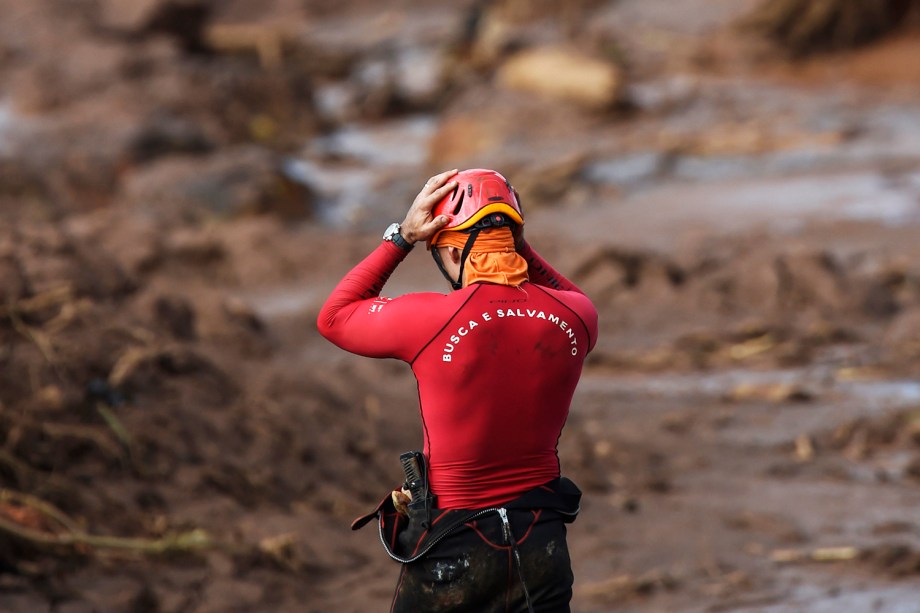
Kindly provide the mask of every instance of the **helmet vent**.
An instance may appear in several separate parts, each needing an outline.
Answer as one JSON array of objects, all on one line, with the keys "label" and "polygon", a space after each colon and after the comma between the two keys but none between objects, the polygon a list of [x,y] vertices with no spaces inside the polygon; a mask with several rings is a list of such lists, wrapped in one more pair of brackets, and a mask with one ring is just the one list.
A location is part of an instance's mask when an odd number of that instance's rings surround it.
[{"label": "helmet vent", "polygon": [[[464,193],[465,192],[461,191],[458,199],[456,204],[453,209],[452,214],[456,216],[461,210],[464,198]],[[454,196],[455,195],[460,188],[455,188]]]}]

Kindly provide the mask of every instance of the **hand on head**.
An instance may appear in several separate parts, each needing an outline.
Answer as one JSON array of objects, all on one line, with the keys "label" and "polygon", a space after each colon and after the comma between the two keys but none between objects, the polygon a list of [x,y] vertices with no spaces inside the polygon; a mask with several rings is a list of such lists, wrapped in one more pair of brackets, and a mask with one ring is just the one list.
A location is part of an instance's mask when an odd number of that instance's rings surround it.
[{"label": "hand on head", "polygon": [[433,218],[432,211],[435,205],[457,187],[457,182],[449,180],[457,174],[458,170],[454,169],[432,176],[416,197],[401,225],[401,233],[407,242],[412,243],[426,240],[447,224],[449,220],[443,215]]}]

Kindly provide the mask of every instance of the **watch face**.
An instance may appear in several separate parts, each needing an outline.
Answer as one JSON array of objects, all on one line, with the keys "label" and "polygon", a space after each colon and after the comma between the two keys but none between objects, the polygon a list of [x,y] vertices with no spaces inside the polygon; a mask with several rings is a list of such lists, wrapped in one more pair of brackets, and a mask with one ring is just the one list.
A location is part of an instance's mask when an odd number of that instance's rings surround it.
[{"label": "watch face", "polygon": [[389,225],[384,233],[383,238],[388,240],[392,238],[395,234],[399,232],[399,223],[395,222]]}]

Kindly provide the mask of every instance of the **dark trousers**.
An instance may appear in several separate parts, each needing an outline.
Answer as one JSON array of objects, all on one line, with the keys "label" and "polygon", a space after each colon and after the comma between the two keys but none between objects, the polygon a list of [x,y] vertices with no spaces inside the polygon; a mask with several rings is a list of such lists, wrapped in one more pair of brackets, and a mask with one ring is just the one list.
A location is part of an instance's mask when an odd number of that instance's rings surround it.
[{"label": "dark trousers", "polygon": [[424,557],[414,562],[403,564],[391,609],[391,613],[528,613],[524,585],[535,613],[569,613],[572,594],[573,576],[566,540],[566,527],[559,514],[551,510],[510,509],[508,513],[510,527],[520,558],[519,565],[498,513],[490,512],[475,519],[449,534]]}]

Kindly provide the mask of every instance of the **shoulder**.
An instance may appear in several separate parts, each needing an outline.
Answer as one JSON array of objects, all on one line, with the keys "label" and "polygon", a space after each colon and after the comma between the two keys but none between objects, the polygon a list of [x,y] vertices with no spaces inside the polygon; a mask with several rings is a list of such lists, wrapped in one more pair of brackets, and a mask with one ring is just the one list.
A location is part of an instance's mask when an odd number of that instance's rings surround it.
[{"label": "shoulder", "polygon": [[395,306],[401,311],[407,311],[422,319],[439,318],[450,315],[460,308],[477,292],[474,288],[466,288],[446,294],[437,292],[414,292],[387,299],[388,304]]},{"label": "shoulder", "polygon": [[594,304],[588,296],[580,291],[563,289],[557,289],[528,282],[526,287],[533,288],[543,292],[568,306],[583,308],[596,311]]},{"label": "shoulder", "polygon": [[537,291],[541,291],[551,298],[560,303],[573,312],[583,321],[588,329],[589,335],[594,336],[596,332],[598,324],[598,313],[596,307],[589,297],[580,291],[555,289],[533,284],[529,284],[529,288],[536,288]]}]

